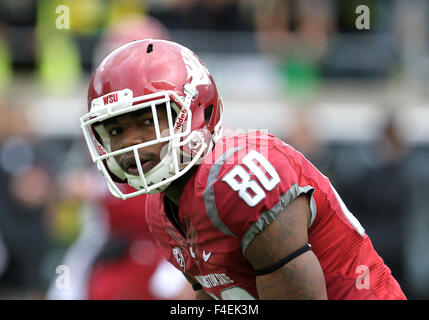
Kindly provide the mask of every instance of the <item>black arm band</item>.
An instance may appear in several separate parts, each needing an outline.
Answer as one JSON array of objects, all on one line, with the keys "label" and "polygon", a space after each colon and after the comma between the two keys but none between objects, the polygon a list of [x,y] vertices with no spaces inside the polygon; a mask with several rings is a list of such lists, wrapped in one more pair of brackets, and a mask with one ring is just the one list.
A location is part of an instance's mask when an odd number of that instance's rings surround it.
[{"label": "black arm band", "polygon": [[255,270],[257,276],[258,275],[264,275],[272,272],[280,268],[286,264],[300,255],[311,249],[311,245],[307,243],[304,246],[298,249],[294,252],[285,258],[281,260],[277,263],[267,268],[259,270]]},{"label": "black arm band", "polygon": [[198,291],[198,290],[202,289],[202,285],[198,283],[196,283],[192,285],[192,287],[194,291]]}]

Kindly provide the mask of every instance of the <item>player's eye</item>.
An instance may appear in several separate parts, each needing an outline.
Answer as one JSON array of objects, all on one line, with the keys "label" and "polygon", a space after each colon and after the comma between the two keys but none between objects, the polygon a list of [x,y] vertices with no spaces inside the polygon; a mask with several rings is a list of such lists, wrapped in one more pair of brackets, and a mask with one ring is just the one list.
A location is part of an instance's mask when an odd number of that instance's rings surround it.
[{"label": "player's eye", "polygon": [[146,118],[148,119],[144,119],[142,122],[144,126],[150,126],[154,124],[154,122],[153,118]]},{"label": "player's eye", "polygon": [[110,136],[116,136],[120,135],[123,131],[123,129],[118,127],[114,127],[116,128],[112,128],[108,130]]}]

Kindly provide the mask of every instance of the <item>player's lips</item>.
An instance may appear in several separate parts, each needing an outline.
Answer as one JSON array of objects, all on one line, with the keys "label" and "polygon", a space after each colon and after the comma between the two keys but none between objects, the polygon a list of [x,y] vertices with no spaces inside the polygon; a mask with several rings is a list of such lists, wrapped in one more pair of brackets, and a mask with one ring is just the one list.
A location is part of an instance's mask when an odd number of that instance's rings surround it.
[{"label": "player's lips", "polygon": [[[125,158],[120,161],[122,169],[129,174],[134,175],[139,175],[137,164],[134,155]],[[140,157],[139,159],[144,173],[148,172],[151,169],[153,161],[152,160],[148,158],[144,158]]]}]

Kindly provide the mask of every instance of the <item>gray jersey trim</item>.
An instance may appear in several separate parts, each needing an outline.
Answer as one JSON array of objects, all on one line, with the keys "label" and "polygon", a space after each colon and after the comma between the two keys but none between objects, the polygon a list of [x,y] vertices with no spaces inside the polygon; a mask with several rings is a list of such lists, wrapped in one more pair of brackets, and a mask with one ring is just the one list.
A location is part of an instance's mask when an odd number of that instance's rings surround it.
[{"label": "gray jersey trim", "polygon": [[276,204],[269,210],[262,213],[259,218],[256,222],[252,224],[246,232],[242,240],[241,246],[243,257],[249,245],[254,238],[271,223],[272,223],[281,211],[296,198],[300,195],[307,193],[311,190],[310,209],[310,219],[309,223],[308,228],[310,228],[315,219],[317,211],[316,205],[313,196],[314,188],[311,186],[305,186],[301,187],[296,183],[285,193],[280,197],[280,201]]},{"label": "gray jersey trim", "polygon": [[242,149],[244,147],[236,147],[229,149],[218,158],[216,160],[210,169],[207,181],[206,189],[203,193],[203,195],[206,211],[213,225],[223,233],[228,236],[237,237],[236,235],[232,233],[229,229],[221,220],[215,203],[214,186],[215,181],[217,180],[223,164],[225,163],[228,158],[236,152]]}]

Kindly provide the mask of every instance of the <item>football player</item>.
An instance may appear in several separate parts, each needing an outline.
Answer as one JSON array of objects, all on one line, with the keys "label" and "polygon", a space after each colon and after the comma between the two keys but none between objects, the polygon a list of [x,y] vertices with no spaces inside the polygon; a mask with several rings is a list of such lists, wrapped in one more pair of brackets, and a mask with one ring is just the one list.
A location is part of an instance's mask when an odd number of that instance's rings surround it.
[{"label": "football player", "polygon": [[[291,146],[271,135],[258,131],[226,138],[222,136],[223,104],[212,77],[200,59],[189,49],[173,42],[153,39],[146,39],[129,43],[115,50],[104,59],[94,73],[88,89],[88,113],[81,118],[81,126],[93,160],[106,179],[112,194],[123,199],[149,193],[146,205],[146,217],[150,230],[169,261],[184,273],[196,291],[196,299],[406,299],[399,285],[379,255],[375,251],[365,230],[347,208],[327,177],[323,175],[300,153]],[[136,190],[125,194],[115,183],[127,183]]]}]

